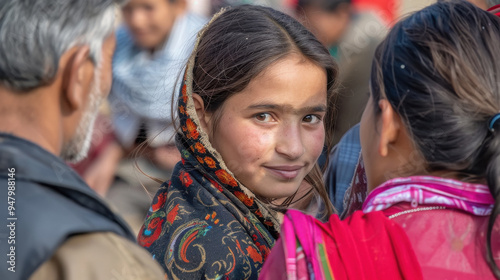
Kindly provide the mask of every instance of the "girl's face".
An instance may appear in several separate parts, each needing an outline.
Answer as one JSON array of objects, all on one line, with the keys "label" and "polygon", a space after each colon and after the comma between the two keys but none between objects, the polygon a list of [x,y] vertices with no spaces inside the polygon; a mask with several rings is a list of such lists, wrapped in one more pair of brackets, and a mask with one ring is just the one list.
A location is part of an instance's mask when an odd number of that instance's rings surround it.
[{"label": "girl's face", "polygon": [[289,196],[296,192],[304,178],[312,169],[321,153],[324,144],[325,132],[323,121],[327,108],[327,79],[325,70],[298,54],[292,54],[270,66],[251,81],[245,90],[228,98],[221,108],[221,116],[214,131],[213,118],[208,117],[207,125],[212,145],[221,155],[226,164],[240,182],[258,195],[268,198],[281,198]]}]

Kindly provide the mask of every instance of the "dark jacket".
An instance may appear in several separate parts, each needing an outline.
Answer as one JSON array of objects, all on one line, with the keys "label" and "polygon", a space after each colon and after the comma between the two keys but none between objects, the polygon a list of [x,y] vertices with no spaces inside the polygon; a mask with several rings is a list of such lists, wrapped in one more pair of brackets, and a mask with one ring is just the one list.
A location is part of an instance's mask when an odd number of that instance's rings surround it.
[{"label": "dark jacket", "polygon": [[[69,238],[76,235],[98,232],[110,232],[126,238],[134,242],[134,237],[123,220],[113,213],[109,208],[86,184],[76,173],[59,158],[33,143],[11,135],[0,133],[0,213],[1,222],[5,225],[0,226],[0,261],[2,265],[0,272],[0,279],[26,279],[43,263],[50,259],[56,250]],[[9,177],[11,182],[15,182],[15,190],[10,186],[13,191],[9,193]],[[15,262],[8,263],[12,258],[15,252]],[[15,265],[15,272],[9,271]]]}]

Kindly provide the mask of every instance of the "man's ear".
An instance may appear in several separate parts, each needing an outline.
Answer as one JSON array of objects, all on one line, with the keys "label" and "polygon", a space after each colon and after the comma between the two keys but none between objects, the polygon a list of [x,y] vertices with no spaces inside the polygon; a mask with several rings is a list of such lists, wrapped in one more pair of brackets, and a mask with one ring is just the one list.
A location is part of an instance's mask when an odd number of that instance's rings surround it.
[{"label": "man's ear", "polygon": [[62,66],[63,73],[62,92],[62,105],[70,112],[78,110],[85,106],[93,79],[95,66],[90,57],[90,48],[87,46],[80,46],[74,48],[68,52],[69,57],[66,64]]},{"label": "man's ear", "polygon": [[388,100],[384,99],[380,99],[378,104],[381,111],[380,116],[380,133],[379,152],[380,156],[385,157],[389,154],[389,147],[397,141],[401,126],[399,115],[395,112]]},{"label": "man's ear", "polygon": [[210,136],[210,128],[209,126],[211,114],[207,113],[205,109],[205,105],[203,100],[199,94],[193,93],[192,95],[195,108],[197,115],[203,130],[209,134]]}]

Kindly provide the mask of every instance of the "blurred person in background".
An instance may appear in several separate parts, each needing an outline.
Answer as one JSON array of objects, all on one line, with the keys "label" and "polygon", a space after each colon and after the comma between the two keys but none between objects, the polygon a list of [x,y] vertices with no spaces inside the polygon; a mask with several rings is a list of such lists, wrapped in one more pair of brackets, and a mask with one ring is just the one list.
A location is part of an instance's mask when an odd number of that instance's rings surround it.
[{"label": "blurred person in background", "polygon": [[339,78],[341,85],[339,98],[337,104],[337,118],[334,128],[333,144],[337,143],[345,132],[360,121],[361,115],[368,98],[368,85],[371,63],[376,47],[383,39],[387,31],[387,24],[376,9],[359,11],[351,0],[296,0],[291,2],[295,9],[296,15],[316,36],[330,51],[331,55],[338,61],[340,72]]},{"label": "blurred person in background", "polygon": [[131,0],[122,9],[124,25],[117,30],[117,47],[113,62],[113,83],[109,100],[115,139],[108,146],[87,169],[84,176],[88,183],[101,194],[105,195],[114,178],[116,166],[123,157],[129,155],[141,144],[145,144],[145,156],[151,159],[159,169],[170,170],[180,159],[180,155],[174,144],[174,131],[171,113],[171,99],[179,76],[193,47],[197,31],[207,22],[204,18],[188,12],[186,0]]},{"label": "blurred person in background", "polygon": [[180,81],[178,79],[193,47],[197,32],[205,24],[206,19],[192,13],[188,9],[186,0],[131,0],[122,9],[122,17],[124,24],[117,31],[117,48],[113,61],[113,82],[109,102],[112,127],[101,139],[103,143],[95,145],[99,148],[91,164],[86,164],[86,169],[82,171],[83,176],[90,186],[103,196],[122,213],[134,232],[138,232],[151,201],[151,193],[155,193],[160,184],[150,178],[168,179],[172,168],[180,159],[180,155],[174,143],[174,126],[171,114],[172,93]]},{"label": "blurred person in background", "polygon": [[211,3],[211,14],[214,14],[218,12],[221,8],[228,7],[233,7],[241,5],[258,5],[270,7],[277,10],[283,11],[287,6],[283,4],[283,0],[209,0]]},{"label": "blurred person in background", "polygon": [[146,251],[135,244],[134,236],[121,218],[112,212],[105,202],[63,161],[76,162],[85,157],[90,145],[93,126],[99,106],[108,94],[111,86],[111,64],[116,42],[114,31],[116,9],[125,1],[117,0],[60,0],[55,2],[43,0],[0,0],[0,170],[0,180],[3,185],[0,206],[2,210],[0,217],[9,224],[0,228],[0,260],[3,266],[0,272],[0,279],[161,279],[162,275],[161,269]]}]

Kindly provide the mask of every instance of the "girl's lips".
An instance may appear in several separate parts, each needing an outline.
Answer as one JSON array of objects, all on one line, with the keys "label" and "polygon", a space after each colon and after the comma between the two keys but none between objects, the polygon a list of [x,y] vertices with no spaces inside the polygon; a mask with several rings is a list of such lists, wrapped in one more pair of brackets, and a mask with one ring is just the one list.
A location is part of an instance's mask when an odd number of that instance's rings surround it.
[{"label": "girl's lips", "polygon": [[295,178],[299,175],[302,170],[304,166],[264,166],[271,174],[283,180],[291,180]]}]

